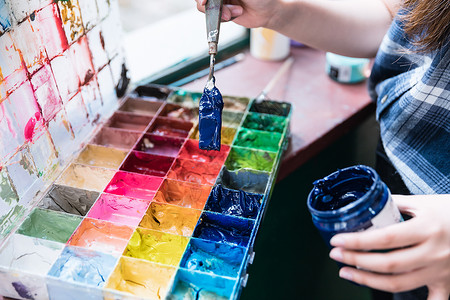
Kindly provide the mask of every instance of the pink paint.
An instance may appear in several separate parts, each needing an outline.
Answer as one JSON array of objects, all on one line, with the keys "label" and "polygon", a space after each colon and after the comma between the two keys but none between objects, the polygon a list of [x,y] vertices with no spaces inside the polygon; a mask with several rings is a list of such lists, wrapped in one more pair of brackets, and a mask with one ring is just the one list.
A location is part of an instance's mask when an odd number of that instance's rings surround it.
[{"label": "pink paint", "polygon": [[56,113],[60,110],[62,106],[62,102],[59,94],[53,74],[51,70],[50,65],[46,65],[38,71],[32,76],[31,81],[36,99],[42,111],[44,120],[48,122],[55,117]]},{"label": "pink paint", "polygon": [[88,217],[112,222],[130,226],[137,226],[144,215],[149,205],[151,200],[145,199],[138,199],[103,193],[97,200],[94,205],[90,210],[88,214]]},{"label": "pink paint", "polygon": [[107,193],[124,196],[142,199],[151,200],[154,196],[156,191],[157,191],[163,180],[162,178],[132,173],[118,171],[115,175],[111,181],[106,188],[105,191]]},{"label": "pink paint", "polygon": [[154,176],[163,177],[166,175],[170,168],[174,159],[175,158],[170,157],[160,156],[148,154],[142,152],[132,151],[121,167],[120,169],[125,171]]},{"label": "pink paint", "polygon": [[61,17],[56,3],[52,3],[51,5],[44,7],[41,11],[36,12],[35,21],[32,25],[38,27],[38,33],[42,43],[45,47],[48,57],[50,60],[59,55],[63,52],[68,48],[68,44],[63,27]]}]

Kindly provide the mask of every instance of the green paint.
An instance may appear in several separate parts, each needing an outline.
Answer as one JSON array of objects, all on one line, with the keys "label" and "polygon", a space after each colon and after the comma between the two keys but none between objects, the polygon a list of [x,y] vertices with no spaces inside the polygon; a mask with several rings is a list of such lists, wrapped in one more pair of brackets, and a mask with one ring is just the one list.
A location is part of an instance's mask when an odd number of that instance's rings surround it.
[{"label": "green paint", "polygon": [[251,130],[243,128],[238,132],[238,137],[235,141],[234,145],[239,146],[269,151],[276,152],[279,150],[282,136],[279,132],[268,132]]},{"label": "green paint", "polygon": [[243,127],[251,129],[266,131],[283,133],[288,123],[287,118],[279,116],[271,115],[256,113],[249,112],[243,124]]},{"label": "green paint", "polygon": [[67,242],[70,237],[83,219],[80,217],[48,210],[35,208],[32,212],[22,224],[17,232],[25,235],[63,243]]},{"label": "green paint", "polygon": [[12,185],[6,170],[2,170],[4,171],[0,171],[0,201],[2,201],[9,205],[12,205],[18,203],[19,199],[17,193]]},{"label": "green paint", "polygon": [[277,153],[263,151],[257,150],[252,150],[243,148],[233,147],[230,152],[225,165],[227,169],[231,171],[238,170],[244,168],[263,171],[271,172],[276,159]]},{"label": "green paint", "polygon": [[11,209],[8,213],[2,216],[0,216],[0,240],[1,240],[8,235],[15,226],[19,219],[23,216],[25,211],[24,207],[20,205],[17,205]]}]

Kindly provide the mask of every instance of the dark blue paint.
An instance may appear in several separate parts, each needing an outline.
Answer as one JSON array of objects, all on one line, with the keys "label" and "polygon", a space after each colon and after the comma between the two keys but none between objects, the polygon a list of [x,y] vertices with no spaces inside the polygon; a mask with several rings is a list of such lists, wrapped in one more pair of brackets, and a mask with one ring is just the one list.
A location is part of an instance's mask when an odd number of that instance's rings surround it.
[{"label": "dark blue paint", "polygon": [[220,91],[215,86],[210,90],[205,87],[199,105],[199,148],[205,150],[215,150],[220,151],[221,139],[222,116],[222,112],[224,104]]},{"label": "dark blue paint", "polygon": [[246,219],[213,213],[204,212],[201,217],[197,225],[193,235],[194,237],[217,242],[247,247],[254,227],[254,221],[250,219]]},{"label": "dark blue paint", "polygon": [[225,214],[235,216],[255,219],[257,217],[261,204],[263,196],[258,194],[248,193],[241,190],[232,190],[223,187],[219,184],[213,188],[209,196],[205,209],[211,211]]},{"label": "dark blue paint", "polygon": [[380,179],[377,173],[369,167],[360,165],[343,169],[331,174],[324,178],[314,182],[314,187],[308,197],[307,204],[312,216],[313,222],[328,245],[331,237],[338,233],[360,231],[368,228],[372,226],[371,219],[379,213],[387,203],[390,193],[386,186]]}]

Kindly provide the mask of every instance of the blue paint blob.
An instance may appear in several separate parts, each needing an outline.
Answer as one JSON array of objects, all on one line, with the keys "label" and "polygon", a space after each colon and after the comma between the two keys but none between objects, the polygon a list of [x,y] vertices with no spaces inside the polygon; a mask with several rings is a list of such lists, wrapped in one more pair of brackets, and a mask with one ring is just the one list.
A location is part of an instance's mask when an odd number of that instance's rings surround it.
[{"label": "blue paint blob", "polygon": [[229,299],[236,299],[236,291],[239,286],[240,278],[233,279],[184,269],[179,269],[177,272],[172,289],[167,297],[168,300],[183,299],[193,299],[197,300],[206,299],[224,300]]},{"label": "blue paint blob", "polygon": [[28,289],[23,283],[19,282],[13,282],[12,284],[15,290],[18,294],[21,297],[27,299],[31,299],[33,300],[34,298],[30,291]]},{"label": "blue paint blob", "polygon": [[109,255],[81,248],[66,246],[58,259],[54,264],[48,274],[49,276],[54,277],[62,281],[80,283],[92,286],[102,287],[109,275],[112,271],[118,259]]},{"label": "blue paint blob", "polygon": [[180,264],[180,267],[202,272],[231,277],[235,278],[239,277],[241,268],[242,265],[246,256],[246,251],[244,248],[218,243],[192,238],[189,244]]},{"label": "blue paint blob", "polygon": [[205,210],[207,210],[224,214],[241,217],[255,219],[259,212],[262,201],[263,195],[248,193],[241,190],[232,190],[223,187],[219,184],[212,189],[205,207]]},{"label": "blue paint blob", "polygon": [[205,87],[199,105],[199,148],[205,150],[215,150],[220,151],[221,139],[222,115],[224,104],[220,91],[214,86],[211,90]]},{"label": "blue paint blob", "polygon": [[200,238],[207,240],[241,246],[243,247],[247,247],[254,227],[254,221],[250,219],[246,219],[213,213],[204,212],[199,221],[194,232],[193,237]]}]

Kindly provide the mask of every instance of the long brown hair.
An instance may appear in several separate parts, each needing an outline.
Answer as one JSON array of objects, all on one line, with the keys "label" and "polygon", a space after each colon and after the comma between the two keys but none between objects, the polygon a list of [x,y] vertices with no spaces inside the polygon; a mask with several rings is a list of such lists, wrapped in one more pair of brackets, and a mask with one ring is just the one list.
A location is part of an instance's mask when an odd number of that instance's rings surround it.
[{"label": "long brown hair", "polygon": [[450,37],[450,0],[404,0],[403,8],[406,8],[406,13],[403,17],[405,21],[405,31],[408,36],[413,37],[413,40],[419,51],[427,52],[439,49]]}]

